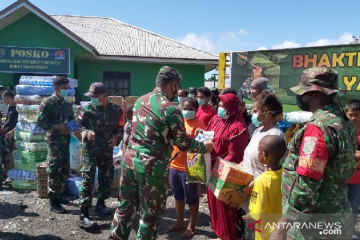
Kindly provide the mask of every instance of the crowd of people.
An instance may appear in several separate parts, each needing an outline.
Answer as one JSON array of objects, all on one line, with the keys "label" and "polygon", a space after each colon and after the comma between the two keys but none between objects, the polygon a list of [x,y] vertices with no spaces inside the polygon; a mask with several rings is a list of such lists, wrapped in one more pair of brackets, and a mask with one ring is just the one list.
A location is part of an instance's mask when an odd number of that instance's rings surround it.
[{"label": "crowd of people", "polygon": [[[352,100],[347,103],[344,112],[337,97],[338,87],[338,74],[329,68],[312,68],[304,70],[298,85],[290,89],[295,93],[298,107],[303,111],[312,112],[311,119],[285,132],[277,125],[284,115],[281,101],[274,95],[273,90],[267,79],[261,76],[261,65],[253,67],[253,78],[247,79],[239,90],[225,89],[221,91],[204,87],[181,89],[182,76],[175,68],[163,66],[157,74],[153,91],[140,97],[131,107],[123,109],[108,100],[106,87],[102,82],[93,83],[85,96],[90,98],[90,102],[82,108],[82,117],[78,123],[83,145],[82,183],[80,189],[80,226],[85,229],[92,229],[96,224],[89,215],[96,168],[98,168],[99,195],[95,209],[98,214],[114,216],[111,223],[109,239],[128,239],[133,222],[139,220],[137,239],[156,239],[158,222],[165,209],[169,188],[175,200],[176,220],[167,231],[181,231],[180,237],[189,238],[195,235],[201,190],[199,183],[188,183],[186,179],[187,153],[211,153],[211,170],[219,158],[236,164],[254,178],[248,185],[226,192],[225,200],[219,200],[208,187],[205,196],[210,212],[211,226],[218,239],[226,240],[247,239],[327,239],[326,231],[308,228],[305,223],[330,223],[336,227],[334,239],[356,239],[355,232],[360,203],[360,115],[360,100]],[[49,149],[48,161],[49,167],[48,197],[51,211],[61,214],[67,213],[63,205],[69,202],[64,196],[69,172],[69,150],[70,132],[66,125],[75,118],[72,105],[63,98],[67,95],[68,79],[59,75],[53,82],[55,93],[41,102],[37,124],[46,131],[46,139]],[[1,146],[3,165],[10,161],[11,152],[14,148],[11,132],[15,129],[14,120],[17,116],[13,91],[7,90],[1,95],[9,108],[5,124],[1,131],[1,138],[8,150]],[[114,175],[112,149],[123,139],[124,160],[122,160],[118,204],[114,212],[104,204],[110,193],[110,184]],[[214,131],[214,137],[211,141],[199,142],[194,139],[201,131]],[[189,206],[189,223],[185,225],[184,216],[185,203]],[[119,120],[125,110],[126,126],[120,127]],[[244,97],[252,100],[252,109],[247,109]],[[174,104],[177,95],[178,104]]]}]

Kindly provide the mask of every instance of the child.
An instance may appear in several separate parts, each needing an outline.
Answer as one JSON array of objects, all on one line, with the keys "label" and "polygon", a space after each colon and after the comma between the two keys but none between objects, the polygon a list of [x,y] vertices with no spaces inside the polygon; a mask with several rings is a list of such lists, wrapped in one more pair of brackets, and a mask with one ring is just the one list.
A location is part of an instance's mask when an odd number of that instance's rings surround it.
[{"label": "child", "polygon": [[255,239],[269,239],[273,230],[275,230],[272,227],[273,223],[277,223],[280,218],[282,213],[281,195],[281,188],[282,170],[280,162],[287,150],[286,143],[283,137],[275,135],[268,135],[263,137],[259,143],[258,150],[258,156],[259,162],[266,165],[265,172],[256,178],[255,181],[250,200],[249,213],[242,218],[248,223],[251,224],[257,221],[260,221],[254,224],[252,228],[256,228],[255,235]]},{"label": "child", "polygon": [[[174,159],[171,161],[170,168],[170,173],[169,177],[171,190],[172,190],[175,200],[175,207],[177,215],[177,222],[168,228],[168,232],[179,231],[185,229],[185,226],[183,214],[185,205],[185,201],[189,206],[190,220],[186,230],[181,235],[182,238],[188,238],[195,235],[195,223],[199,207],[198,184],[196,183],[192,183],[186,184],[186,174],[187,156],[187,152],[180,152],[178,148],[174,145],[174,150],[172,155]],[[182,106],[182,113],[184,118],[186,133],[191,138],[195,138],[195,130],[199,128],[205,129],[205,126],[195,115],[199,105],[196,99],[190,98],[184,98]]]},{"label": "child", "polygon": [[[355,158],[357,163],[357,167],[355,172],[352,178],[347,182],[348,190],[348,197],[351,204],[353,215],[353,224],[354,228],[353,230],[355,234],[355,227],[357,223],[358,214],[360,205],[360,100],[352,100],[347,103],[345,109],[346,107],[346,114],[349,119],[354,123],[358,138],[358,144],[357,149],[355,153]],[[358,238],[354,235],[352,239],[356,239]]]},{"label": "child", "polygon": [[128,144],[131,133],[132,121],[132,111],[133,105],[128,105],[130,106],[127,106],[125,113],[126,122],[124,127],[123,144],[123,150],[125,153],[126,148]]}]

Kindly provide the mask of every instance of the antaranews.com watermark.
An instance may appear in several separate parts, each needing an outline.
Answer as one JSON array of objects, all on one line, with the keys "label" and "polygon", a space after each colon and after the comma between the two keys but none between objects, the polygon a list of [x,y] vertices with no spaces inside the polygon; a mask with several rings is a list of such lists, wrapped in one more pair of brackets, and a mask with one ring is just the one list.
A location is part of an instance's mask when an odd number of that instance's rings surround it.
[{"label": "antaranews.com watermark", "polygon": [[309,239],[316,236],[320,238],[335,239],[341,239],[345,238],[351,234],[352,226],[352,214],[343,214],[335,216],[331,214],[323,214],[313,215],[306,221],[278,222],[281,216],[272,214],[273,215],[261,215],[262,218],[247,225],[249,228],[254,230],[259,233],[262,233],[263,231],[272,232],[277,229],[282,230],[286,229],[290,235],[297,234],[302,235],[306,240],[307,236]]}]

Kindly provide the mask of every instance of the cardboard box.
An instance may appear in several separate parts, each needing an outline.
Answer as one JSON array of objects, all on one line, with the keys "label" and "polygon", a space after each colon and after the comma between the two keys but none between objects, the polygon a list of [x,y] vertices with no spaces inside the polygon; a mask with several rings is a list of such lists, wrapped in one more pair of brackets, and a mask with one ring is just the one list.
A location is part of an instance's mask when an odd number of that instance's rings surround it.
[{"label": "cardboard box", "polygon": [[108,96],[108,98],[109,100],[117,105],[119,105],[121,107],[125,106],[123,104],[123,97],[121,96]]},{"label": "cardboard box", "polygon": [[246,186],[253,180],[253,176],[247,173],[243,169],[240,164],[233,163],[219,158],[215,164],[208,182],[208,186],[210,189],[219,200],[224,201],[226,200],[225,193],[230,191],[235,190],[239,191]]}]

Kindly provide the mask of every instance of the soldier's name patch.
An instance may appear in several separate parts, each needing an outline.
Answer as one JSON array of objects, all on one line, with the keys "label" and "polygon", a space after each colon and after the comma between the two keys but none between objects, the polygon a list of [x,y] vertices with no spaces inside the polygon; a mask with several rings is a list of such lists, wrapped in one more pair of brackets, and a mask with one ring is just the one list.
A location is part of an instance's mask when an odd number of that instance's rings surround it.
[{"label": "soldier's name patch", "polygon": [[299,159],[299,164],[298,166],[311,170],[316,172],[323,173],[325,169],[327,161],[325,160],[320,159],[312,158],[308,156],[301,156]]}]

